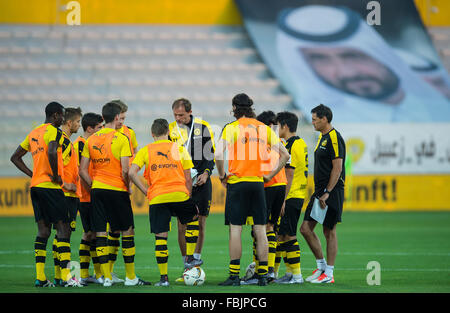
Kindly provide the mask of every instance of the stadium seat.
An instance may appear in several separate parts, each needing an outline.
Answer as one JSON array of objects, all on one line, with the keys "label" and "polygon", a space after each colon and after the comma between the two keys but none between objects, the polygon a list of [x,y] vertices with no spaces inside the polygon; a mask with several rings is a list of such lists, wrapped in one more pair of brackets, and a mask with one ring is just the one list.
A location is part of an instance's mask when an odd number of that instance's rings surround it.
[{"label": "stadium seat", "polygon": [[[278,87],[278,83],[267,70],[242,27],[208,26],[81,26],[77,27],[24,25],[0,25],[0,85],[5,86],[0,94],[0,103],[20,110],[9,110],[0,117],[0,125],[9,117],[20,118],[21,127],[5,126],[14,135],[11,139],[15,146],[30,130],[32,126],[43,121],[43,109],[48,102],[55,100],[66,106],[82,106],[83,112],[98,111],[108,100],[120,98],[131,107],[127,116],[127,124],[136,129],[138,143],[149,142],[148,128],[153,118],[162,117],[173,120],[170,105],[176,98],[185,97],[192,101],[195,114],[200,114],[211,123],[217,123],[219,129],[230,120],[230,100],[237,92],[246,92],[257,99],[258,109],[268,108],[275,103],[289,105],[290,98],[282,98],[283,94]],[[8,162],[1,161],[0,170],[7,175],[15,173]]]}]

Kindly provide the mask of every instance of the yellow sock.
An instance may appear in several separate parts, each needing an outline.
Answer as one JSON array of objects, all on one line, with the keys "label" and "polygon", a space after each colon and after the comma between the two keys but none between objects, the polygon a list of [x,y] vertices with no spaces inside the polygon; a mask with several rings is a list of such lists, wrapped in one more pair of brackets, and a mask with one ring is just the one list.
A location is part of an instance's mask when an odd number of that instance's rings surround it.
[{"label": "yellow sock", "polygon": [[35,251],[35,255],[36,273],[36,279],[40,280],[41,281],[47,281],[46,277],[44,269],[45,269],[46,251],[47,239],[45,238],[40,237],[36,236],[34,247]]},{"label": "yellow sock", "polygon": [[297,239],[293,239],[295,240],[288,241],[287,244],[287,263],[290,264],[290,267],[293,275],[297,275],[301,274],[300,263],[300,250],[299,245]]},{"label": "yellow sock", "polygon": [[198,220],[194,221],[187,224],[186,229],[185,235],[186,241],[186,256],[192,256],[195,251],[196,246],[199,233],[199,224]]},{"label": "yellow sock", "polygon": [[252,243],[252,248],[253,258],[253,262],[257,263],[257,253],[256,242],[256,238],[255,238],[253,230],[251,231]]},{"label": "yellow sock", "polygon": [[82,239],[80,243],[79,250],[80,271],[80,277],[83,278],[88,278],[89,276],[89,267],[91,258],[90,251],[90,242],[87,241]]},{"label": "yellow sock", "polygon": [[281,262],[282,256],[282,252],[280,244],[280,242],[276,242],[276,251],[275,255],[274,270],[275,273],[278,273]]},{"label": "yellow sock", "polygon": [[161,275],[167,275],[168,273],[168,259],[169,253],[167,245],[167,238],[161,237],[156,236],[155,245],[155,254],[160,274]]},{"label": "yellow sock", "polygon": [[96,239],[95,239],[91,241],[90,252],[91,259],[94,267],[94,270],[95,276],[97,279],[101,277],[102,275],[101,269],[97,254],[96,249]]},{"label": "yellow sock", "polygon": [[232,276],[239,276],[240,272],[240,259],[233,259],[235,260],[231,260],[229,264],[229,275]]},{"label": "yellow sock", "polygon": [[105,279],[106,278],[112,279],[111,273],[110,270],[110,266],[108,262],[109,258],[109,252],[107,244],[107,237],[105,236],[97,236],[97,239],[96,250],[100,266],[101,271]]},{"label": "yellow sock", "polygon": [[135,254],[135,250],[134,235],[130,235],[128,236],[123,236],[122,239],[122,252],[125,265],[126,275],[127,278],[132,280],[136,278],[135,271],[135,265],[134,260]]},{"label": "yellow sock", "polygon": [[277,243],[275,234],[273,231],[269,231],[268,233],[267,231],[268,247],[268,267],[270,270],[274,270],[275,265],[276,251]]},{"label": "yellow sock", "polygon": [[54,263],[54,278],[57,279],[61,279],[61,271],[58,253],[58,249],[57,244],[58,241],[56,236],[55,235],[52,246],[52,255]]},{"label": "yellow sock", "polygon": [[58,257],[60,265],[61,271],[61,278],[63,281],[67,281],[71,279],[70,269],[69,264],[71,259],[71,255],[70,240],[67,238],[58,238],[57,244],[58,252]]},{"label": "yellow sock", "polygon": [[109,263],[111,273],[113,272],[114,266],[117,259],[118,252],[120,247],[120,243],[119,239],[120,239],[120,234],[116,234],[109,231],[107,241],[108,241],[109,259],[108,263]]},{"label": "yellow sock", "polygon": [[267,261],[260,261],[258,267],[257,273],[259,276],[266,275],[268,272],[268,265]]}]

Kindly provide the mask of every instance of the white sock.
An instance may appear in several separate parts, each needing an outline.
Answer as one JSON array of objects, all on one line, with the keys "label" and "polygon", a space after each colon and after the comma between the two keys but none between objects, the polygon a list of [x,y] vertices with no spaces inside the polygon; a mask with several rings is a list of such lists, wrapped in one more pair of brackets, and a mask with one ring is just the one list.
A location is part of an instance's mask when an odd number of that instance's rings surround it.
[{"label": "white sock", "polygon": [[183,265],[185,262],[186,264],[186,256],[182,256]]},{"label": "white sock", "polygon": [[325,274],[329,277],[333,277],[333,274],[334,266],[328,265],[328,264],[326,265]]},{"label": "white sock", "polygon": [[193,256],[195,259],[200,260],[201,258],[201,253],[194,253]]},{"label": "white sock", "polygon": [[326,262],[324,258],[320,259],[316,259],[317,267],[319,270],[324,271],[325,271],[326,267]]}]

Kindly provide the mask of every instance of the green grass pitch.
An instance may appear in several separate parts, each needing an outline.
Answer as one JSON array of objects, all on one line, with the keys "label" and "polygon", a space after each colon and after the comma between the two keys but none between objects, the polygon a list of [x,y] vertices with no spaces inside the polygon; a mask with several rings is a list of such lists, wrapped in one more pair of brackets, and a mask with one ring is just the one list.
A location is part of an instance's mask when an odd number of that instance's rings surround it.
[{"label": "green grass pitch", "polygon": [[[339,251],[335,266],[335,284],[317,285],[306,283],[299,285],[281,285],[271,284],[265,287],[252,286],[226,287],[217,286],[227,277],[229,259],[228,246],[228,229],[223,223],[223,214],[212,214],[207,220],[207,232],[202,257],[205,263],[202,267],[206,273],[206,282],[203,286],[190,287],[174,282],[183,270],[177,240],[176,225],[169,235],[169,275],[170,287],[165,288],[152,286],[126,287],[119,283],[108,288],[93,284],[83,288],[34,288],[35,273],[33,244],[37,229],[33,217],[0,217],[0,293],[106,293],[110,292],[121,293],[252,293],[357,293],[450,293],[450,212],[343,212],[343,222],[337,226]],[[159,274],[154,254],[154,236],[149,233],[149,223],[147,215],[139,215],[135,217],[136,233],[136,272],[140,277],[153,283],[159,280]],[[302,236],[298,233],[301,252],[301,262],[302,274],[306,278],[315,267],[315,260]],[[250,229],[247,225],[243,231],[243,253],[241,261],[241,277],[252,258]],[[380,285],[368,285],[367,278],[370,272],[366,265],[371,261],[379,262],[381,268]],[[78,216],[77,230],[71,235],[72,259],[78,261],[78,251],[81,235],[81,223]],[[51,249],[52,236],[47,247],[46,275],[49,279],[53,280],[53,264]],[[114,271],[123,278],[126,272],[120,250]],[[325,248],[322,228],[319,224],[316,230]],[[284,263],[280,268],[280,274],[284,274]]]}]

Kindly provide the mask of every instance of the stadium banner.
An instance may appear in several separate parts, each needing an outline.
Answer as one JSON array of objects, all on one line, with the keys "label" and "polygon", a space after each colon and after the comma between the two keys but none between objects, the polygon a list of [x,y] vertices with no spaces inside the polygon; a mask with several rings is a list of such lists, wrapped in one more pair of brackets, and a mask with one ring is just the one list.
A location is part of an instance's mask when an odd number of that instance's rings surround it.
[{"label": "stadium banner", "polygon": [[94,25],[107,24],[111,25],[124,24],[128,25],[135,24],[157,24],[180,25],[241,25],[242,21],[233,0],[191,0],[187,1],[173,0],[156,1],[142,0],[104,0],[100,1],[84,0],[42,0],[36,1],[20,0],[0,1],[0,23],[21,24],[62,25]]},{"label": "stadium banner", "polygon": [[[443,194],[443,190],[447,190],[450,183],[450,175],[349,175],[346,180],[344,209],[351,211],[438,211],[442,210],[450,211],[450,203]],[[22,177],[2,177],[0,181],[0,216],[34,216],[29,192],[30,186],[30,179]],[[210,212],[223,214],[224,210],[226,190],[221,184],[217,176],[212,176],[213,192]],[[134,214],[148,214],[148,199],[133,186],[133,191],[131,197]],[[312,174],[308,179],[308,200],[313,190]],[[306,206],[308,201],[304,201]]]},{"label": "stadium banner", "polygon": [[383,174],[450,174],[450,138],[444,135],[450,132],[450,123],[440,123],[430,124],[426,123],[414,124],[377,124],[375,128],[373,124],[344,124],[334,126],[339,131],[346,141],[347,158],[352,167],[347,167],[347,172],[356,175]]},{"label": "stadium banner", "polygon": [[413,1],[372,0],[235,0],[243,18],[245,27],[265,63],[287,92],[292,96],[295,105],[309,121],[311,109],[321,103],[330,107],[334,113],[333,121],[337,123],[425,123],[450,121],[450,79],[426,30]]}]

